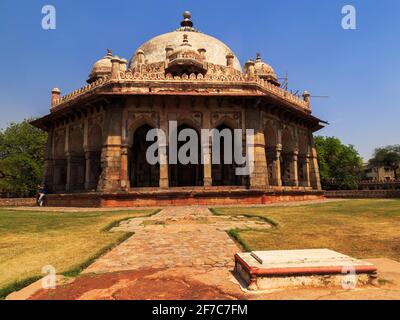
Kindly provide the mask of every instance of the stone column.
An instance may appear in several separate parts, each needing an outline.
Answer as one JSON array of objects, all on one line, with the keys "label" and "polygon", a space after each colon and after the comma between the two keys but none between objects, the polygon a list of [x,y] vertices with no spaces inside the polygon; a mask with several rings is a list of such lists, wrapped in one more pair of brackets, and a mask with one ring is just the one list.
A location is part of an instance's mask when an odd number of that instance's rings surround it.
[{"label": "stone column", "polygon": [[101,166],[102,170],[98,186],[98,190],[105,192],[121,191],[121,143],[122,111],[122,107],[118,102],[114,102],[114,104],[106,106],[105,116],[104,137],[105,135],[101,156]]},{"label": "stone column", "polygon": [[169,175],[168,152],[168,142],[169,132],[167,115],[165,110],[163,110],[160,114],[160,128],[165,134],[165,141],[160,141],[159,147],[160,149],[160,171],[159,184],[160,188],[164,189],[168,189],[169,187]]},{"label": "stone column", "polygon": [[70,141],[69,143],[70,137],[70,125],[67,125],[66,129],[65,146],[65,151],[67,162],[66,184],[65,190],[68,192],[71,191],[72,181],[71,182],[72,164],[72,158],[70,152]]},{"label": "stone column", "polygon": [[91,152],[86,147],[85,149],[85,163],[86,161],[85,170],[85,190],[90,190],[91,188],[91,174],[92,170],[91,165]]},{"label": "stone column", "polygon": [[[205,136],[203,137],[199,137],[201,138],[201,142],[206,141],[208,141],[208,143],[203,143],[205,144],[201,146],[202,150],[201,149],[202,153],[203,160],[202,158],[203,167],[204,185],[205,187],[212,186],[213,183],[212,178],[212,156],[211,158],[212,150],[212,140],[210,136],[206,137]],[[207,109],[204,113],[204,129],[209,129],[209,131],[211,126],[210,113],[208,109]]]},{"label": "stone column", "polygon": [[291,185],[297,187],[299,186],[298,175],[298,155],[299,153],[296,149],[292,154],[292,160],[290,164],[290,179]]},{"label": "stone column", "polygon": [[322,190],[320,178],[319,167],[318,162],[316,149],[314,148],[312,148],[312,153],[310,159],[311,168],[310,173],[310,178],[311,186],[316,190]]},{"label": "stone column", "polygon": [[322,190],[320,178],[320,175],[318,161],[316,148],[314,144],[314,141],[312,133],[310,133],[311,148],[310,161],[310,182],[313,189],[318,190]]},{"label": "stone column", "polygon": [[306,187],[310,187],[311,186],[310,181],[310,156],[308,153],[305,158],[305,161],[303,169],[304,182],[304,186]]},{"label": "stone column", "polygon": [[54,177],[54,151],[53,146],[54,134],[54,130],[55,129],[51,128],[48,133],[45,158],[44,165],[44,171],[42,182],[42,184],[45,184],[50,191],[53,191]]},{"label": "stone column", "polygon": [[87,117],[84,121],[83,146],[85,157],[85,179],[84,188],[85,190],[89,190],[93,187],[91,182],[92,180],[92,157],[91,151],[89,147],[89,122]]},{"label": "stone column", "polygon": [[96,159],[98,156],[98,152],[88,149],[90,148],[85,148],[85,159],[86,163],[85,168],[85,190],[95,190],[97,186],[96,183],[95,168],[95,163]]},{"label": "stone column", "polygon": [[121,187],[122,189],[127,190],[130,188],[130,182],[128,174],[128,145],[122,145],[121,148],[121,167],[120,171],[121,177],[120,175]]},{"label": "stone column", "polygon": [[120,177],[121,189],[128,191],[130,187],[129,166],[129,147],[128,130],[129,132],[128,123],[128,118],[129,114],[127,109],[122,109],[121,126],[121,160]]},{"label": "stone column", "polygon": [[212,163],[211,154],[212,150],[211,148],[211,144],[203,144],[202,147],[203,164],[204,172],[204,185],[205,187],[210,186],[212,186]]},{"label": "stone column", "polygon": [[[250,188],[266,188],[268,185],[268,169],[265,148],[265,142],[264,129],[261,123],[262,119],[261,112],[259,108],[249,107],[246,111],[246,128],[254,128],[254,141],[253,146],[249,145],[250,151],[252,147],[254,151],[254,169],[250,177]],[[257,104],[257,101],[254,102]]]},{"label": "stone column", "polygon": [[67,170],[66,181],[66,185],[65,190],[68,192],[72,191],[72,179],[73,163],[72,157],[70,153],[68,153],[66,154],[67,162]]},{"label": "stone column", "polygon": [[282,186],[281,169],[281,161],[280,161],[282,149],[282,145],[280,144],[278,144],[275,149],[275,155],[274,159],[273,168],[272,174],[274,182],[276,186],[280,187]]},{"label": "stone column", "polygon": [[255,133],[254,140],[254,170],[251,176],[250,183],[251,187],[256,188],[264,188],[268,186],[267,163],[265,149],[265,143],[264,134],[261,130]]}]

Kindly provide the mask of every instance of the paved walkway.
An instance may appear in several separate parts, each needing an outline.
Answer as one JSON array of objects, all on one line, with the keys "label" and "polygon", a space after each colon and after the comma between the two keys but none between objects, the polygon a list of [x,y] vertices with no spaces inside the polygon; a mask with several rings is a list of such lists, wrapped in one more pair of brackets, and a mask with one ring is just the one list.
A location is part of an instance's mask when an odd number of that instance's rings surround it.
[{"label": "paved walkway", "polygon": [[205,269],[210,268],[232,268],[234,264],[234,254],[241,250],[228,235],[226,231],[233,229],[263,229],[271,227],[266,221],[256,218],[215,216],[205,207],[170,207],[151,217],[135,218],[121,223],[114,231],[125,231],[134,232],[133,236],[94,263],[86,269],[84,273],[93,272],[100,273],[117,271],[156,268],[192,267]]},{"label": "paved walkway", "polygon": [[241,287],[231,272],[233,267],[233,256],[240,249],[225,231],[232,229],[261,229],[270,228],[270,225],[263,220],[241,216],[235,217],[215,216],[205,207],[170,207],[151,217],[136,218],[123,222],[112,231],[122,230],[134,232],[133,236],[96,261],[84,271],[84,274],[75,279],[61,279],[57,290],[36,290],[41,284],[39,282],[15,294],[11,299],[94,299],[169,299],[173,300],[186,299],[319,299],[398,299],[400,295],[400,263],[387,259],[370,260],[378,267],[380,283],[378,286],[361,287],[351,291],[335,288],[299,288],[276,290],[261,292],[249,292]]}]

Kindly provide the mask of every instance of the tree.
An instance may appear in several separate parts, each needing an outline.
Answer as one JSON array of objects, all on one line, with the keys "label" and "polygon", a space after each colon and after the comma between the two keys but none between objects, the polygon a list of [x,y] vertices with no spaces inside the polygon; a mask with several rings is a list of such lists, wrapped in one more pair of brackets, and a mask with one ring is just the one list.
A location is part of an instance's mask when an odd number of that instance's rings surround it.
[{"label": "tree", "polygon": [[398,178],[397,170],[400,168],[400,145],[390,145],[385,147],[375,149],[373,157],[369,160],[369,164],[374,166],[378,166],[390,167],[394,172],[396,181]]},{"label": "tree", "polygon": [[0,130],[0,191],[18,196],[26,196],[35,194],[37,187],[41,180],[47,134],[39,129],[34,127],[30,124],[29,119],[18,123],[12,123],[4,130]]},{"label": "tree", "polygon": [[358,188],[358,183],[360,179],[362,171],[362,159],[353,145],[344,145],[338,138],[317,136],[315,138],[315,142],[317,150],[321,181],[323,189],[328,190],[350,190]]}]

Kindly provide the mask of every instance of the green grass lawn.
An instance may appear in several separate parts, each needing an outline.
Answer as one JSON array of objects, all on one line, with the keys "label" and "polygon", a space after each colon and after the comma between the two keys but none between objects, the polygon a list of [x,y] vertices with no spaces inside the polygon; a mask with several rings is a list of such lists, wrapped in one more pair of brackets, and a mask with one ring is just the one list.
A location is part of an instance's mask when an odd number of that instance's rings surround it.
[{"label": "green grass lawn", "polygon": [[278,225],[266,231],[256,231],[252,230],[234,231],[230,233],[240,241],[246,250],[275,250],[298,249],[327,248],[359,258],[369,258],[386,257],[400,261],[400,199],[392,200],[355,200],[334,202],[287,207],[281,206],[257,208],[221,208],[213,209],[213,213],[228,215],[251,215],[266,218]]},{"label": "green grass lawn", "polygon": [[42,268],[47,265],[51,265],[55,267],[58,274],[77,274],[97,257],[130,235],[123,232],[107,232],[118,221],[132,217],[147,216],[156,212],[152,210],[124,211],[112,212],[93,212],[71,213],[49,212],[25,212],[0,209],[0,299],[11,291],[18,289],[40,277]]}]

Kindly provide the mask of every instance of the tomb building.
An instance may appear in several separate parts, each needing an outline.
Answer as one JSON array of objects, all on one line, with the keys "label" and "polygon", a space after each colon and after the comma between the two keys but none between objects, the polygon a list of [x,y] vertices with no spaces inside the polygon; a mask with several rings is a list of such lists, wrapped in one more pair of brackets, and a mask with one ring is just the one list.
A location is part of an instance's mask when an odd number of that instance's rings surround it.
[{"label": "tomb building", "polygon": [[[180,27],[174,31],[157,36],[147,41],[134,52],[129,62],[115,55],[109,49],[106,55],[94,64],[84,87],[62,96],[60,90],[56,88],[51,91],[51,106],[49,114],[31,123],[48,132],[43,181],[51,192],[47,200],[48,206],[128,206],[202,204],[266,203],[275,201],[323,198],[313,133],[325,126],[321,120],[312,115],[309,93],[305,91],[301,97],[293,94],[281,87],[274,69],[258,54],[242,66],[237,56],[225,43],[194,28],[190,12],[185,12]],[[254,170],[247,176],[237,176],[236,171],[237,165],[222,163],[173,164],[168,161],[168,151],[164,162],[152,165],[146,159],[146,150],[152,143],[145,140],[148,131],[155,128],[161,129],[169,136],[169,121],[177,121],[177,134],[185,129],[193,129],[200,135],[202,129],[232,130],[239,129],[253,129]],[[198,143],[198,154],[212,154],[212,150],[202,150],[211,147]],[[225,154],[226,143],[222,143],[221,154]],[[168,149],[168,140],[161,148]]]}]

